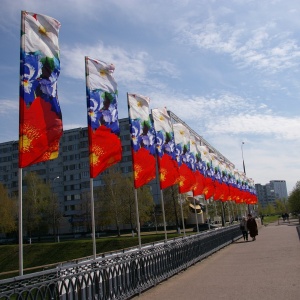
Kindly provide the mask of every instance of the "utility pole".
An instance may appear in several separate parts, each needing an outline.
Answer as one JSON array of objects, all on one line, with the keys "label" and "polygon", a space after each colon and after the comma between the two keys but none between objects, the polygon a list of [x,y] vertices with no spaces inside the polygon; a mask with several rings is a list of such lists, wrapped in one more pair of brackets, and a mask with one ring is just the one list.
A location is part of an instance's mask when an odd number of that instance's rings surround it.
[{"label": "utility pole", "polygon": [[[245,176],[246,174],[246,172],[244,159],[243,150],[243,145],[246,143],[242,142],[241,147],[242,155],[243,169]],[[250,214],[250,205],[249,204],[247,205],[248,209],[248,213]]]}]

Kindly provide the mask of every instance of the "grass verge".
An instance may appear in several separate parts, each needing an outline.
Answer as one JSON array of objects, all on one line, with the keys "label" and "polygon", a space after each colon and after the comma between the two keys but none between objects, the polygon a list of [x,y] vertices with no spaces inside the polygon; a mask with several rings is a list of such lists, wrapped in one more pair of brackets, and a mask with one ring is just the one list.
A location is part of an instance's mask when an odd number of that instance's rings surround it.
[{"label": "grass verge", "polygon": [[[35,272],[39,270],[44,269],[46,265],[55,264],[92,256],[93,252],[92,240],[74,240],[55,243],[44,243],[24,244],[23,249],[23,258],[24,274]],[[18,275],[19,261],[18,245],[2,245],[0,248],[0,279],[12,277]],[[97,253],[105,254],[106,253],[138,246],[138,238],[130,236],[122,236],[120,237],[97,238],[96,243]],[[156,234],[142,235],[141,237],[142,245],[164,240],[164,234]],[[180,236],[179,234],[173,233],[168,233],[168,239]],[[2,274],[11,271],[15,271],[17,272],[6,274]],[[49,269],[52,266],[48,266]],[[37,269],[34,267],[40,267]]]}]

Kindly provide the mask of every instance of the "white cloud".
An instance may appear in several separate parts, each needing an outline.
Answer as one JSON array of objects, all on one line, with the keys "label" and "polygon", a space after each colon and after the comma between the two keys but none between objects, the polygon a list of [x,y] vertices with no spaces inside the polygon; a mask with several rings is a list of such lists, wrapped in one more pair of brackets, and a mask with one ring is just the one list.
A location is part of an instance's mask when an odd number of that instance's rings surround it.
[{"label": "white cloud", "polygon": [[212,134],[220,134],[224,133],[239,134],[270,135],[275,139],[288,140],[294,140],[300,138],[300,117],[288,118],[279,116],[267,115],[262,115],[258,114],[254,115],[244,114],[238,114],[240,115],[223,116],[216,121],[210,120],[206,123],[207,132],[208,131]]},{"label": "white cloud", "polygon": [[148,77],[154,74],[169,77],[171,76],[176,77],[179,72],[177,71],[175,66],[171,63],[166,61],[155,61],[146,51],[130,52],[118,47],[104,46],[100,41],[98,44],[90,46],[83,45],[69,46],[62,46],[61,52],[62,62],[62,69],[67,76],[78,79],[84,79],[84,57],[87,56],[104,61],[108,63],[112,63],[116,66],[116,70],[114,76],[124,84],[127,84],[131,82],[140,82],[144,83],[149,81]]},{"label": "white cloud", "polygon": [[282,32],[274,35],[275,27],[272,22],[262,27],[253,30],[248,29],[246,25],[240,24],[238,29],[234,26],[223,23],[217,24],[210,20],[202,23],[182,23],[179,28],[177,40],[182,43],[186,43],[191,46],[195,46],[201,49],[211,50],[217,53],[224,53],[230,55],[232,59],[241,68],[251,67],[255,69],[265,70],[271,72],[275,72],[294,67],[299,65],[300,61],[300,48],[296,40],[291,37],[289,32]]},{"label": "white cloud", "polygon": [[[219,135],[212,135],[209,140],[225,157],[235,164],[235,167],[239,170],[243,170],[241,144],[244,141],[243,153],[247,177],[254,179],[255,183],[265,184],[272,180],[286,180],[288,191],[289,193],[295,185],[297,180],[299,180],[299,174],[300,162],[298,154],[298,150],[300,146],[299,140],[292,140],[276,141],[271,137],[262,136],[258,138],[254,138],[251,136],[245,135],[243,139],[237,135],[232,135],[228,133],[224,133]],[[288,149],[288,156],[286,151],[282,149]]]},{"label": "white cloud", "polygon": [[264,103],[257,103],[250,99],[246,99],[236,95],[223,93],[218,96],[194,97],[189,97],[177,94],[175,95],[158,93],[154,93],[150,96],[152,100],[151,107],[162,107],[161,103],[177,115],[184,120],[189,120],[189,126],[195,129],[200,135],[210,135],[227,134],[242,135],[250,134],[258,136],[271,136],[275,139],[291,140],[300,138],[300,117],[287,117],[275,115],[269,107]]},{"label": "white cloud", "polygon": [[11,100],[3,99],[2,101],[1,99],[0,111],[0,115],[12,115],[12,111],[13,113],[14,111],[17,116],[19,109],[19,103],[20,102]]}]

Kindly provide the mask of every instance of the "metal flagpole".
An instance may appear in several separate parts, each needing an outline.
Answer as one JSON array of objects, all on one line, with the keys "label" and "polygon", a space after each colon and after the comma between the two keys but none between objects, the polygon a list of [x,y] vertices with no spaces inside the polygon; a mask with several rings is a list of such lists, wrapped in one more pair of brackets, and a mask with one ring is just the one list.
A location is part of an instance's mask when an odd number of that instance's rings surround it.
[{"label": "metal flagpole", "polygon": [[181,214],[182,224],[183,228],[184,236],[186,236],[185,228],[184,219],[183,211],[182,202],[183,202],[182,198],[182,194],[179,194],[179,198],[181,210]]},{"label": "metal flagpole", "polygon": [[23,241],[22,214],[22,168],[19,168],[18,177],[18,187],[19,191],[18,196],[18,218],[19,240],[19,275],[22,276],[23,274]]},{"label": "metal flagpole", "polygon": [[[243,145],[246,143],[242,142],[241,147],[242,155],[243,169],[245,175],[246,175],[246,171],[245,166],[243,152]],[[248,203],[247,207],[248,209],[248,213],[250,213],[250,206]]]},{"label": "metal flagpole", "polygon": [[163,191],[161,190],[160,189],[161,193],[161,202],[163,217],[164,230],[165,236],[165,242],[167,242],[167,233],[166,226],[165,215],[164,204],[163,195]]},{"label": "metal flagpole", "polygon": [[[19,168],[18,171],[18,221],[19,241],[19,275],[22,276],[23,274],[23,230],[22,225],[23,227],[22,220],[22,172],[22,168]],[[24,11],[21,11],[21,28],[22,32],[25,32]],[[21,48],[25,50],[25,40],[21,38]],[[22,66],[21,62],[22,58],[22,54],[20,54],[20,74],[22,73],[21,70]],[[19,113],[19,124],[21,121],[20,110]],[[19,164],[20,162],[20,149],[19,151]],[[20,139],[19,141],[19,150],[20,148]],[[20,97],[21,95],[21,89],[20,91]]]},{"label": "metal flagpole", "polygon": [[193,197],[194,201],[195,218],[196,222],[197,233],[199,233],[198,221],[196,207],[195,201],[195,197]]},{"label": "metal flagpole", "polygon": [[135,199],[136,213],[136,217],[137,229],[138,237],[139,245],[139,249],[141,249],[141,235],[140,228],[139,215],[138,202],[137,193],[137,189],[135,189]]},{"label": "metal flagpole", "polygon": [[90,185],[91,203],[91,214],[92,228],[92,232],[93,250],[93,255],[94,261],[96,258],[96,245],[95,228],[95,222],[94,205],[94,201],[93,184],[93,178],[90,178]]}]

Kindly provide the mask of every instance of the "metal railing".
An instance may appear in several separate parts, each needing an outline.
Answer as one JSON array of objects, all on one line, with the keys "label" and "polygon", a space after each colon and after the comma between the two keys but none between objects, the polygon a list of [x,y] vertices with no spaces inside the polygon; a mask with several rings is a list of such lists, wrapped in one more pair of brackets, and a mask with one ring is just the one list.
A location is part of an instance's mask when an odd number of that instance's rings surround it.
[{"label": "metal railing", "polygon": [[99,258],[92,260],[83,261],[79,263],[62,266],[49,270],[3,280],[0,281],[0,300],[13,299],[23,300],[24,299],[52,299],[73,300],[82,299],[86,300],[91,299],[128,299],[134,296],[185,269],[229,244],[241,237],[241,232],[239,226],[235,225],[225,228],[212,230],[205,232],[152,245],[143,246],[142,249],[132,249],[125,253],[120,253],[113,254],[109,257]]}]

